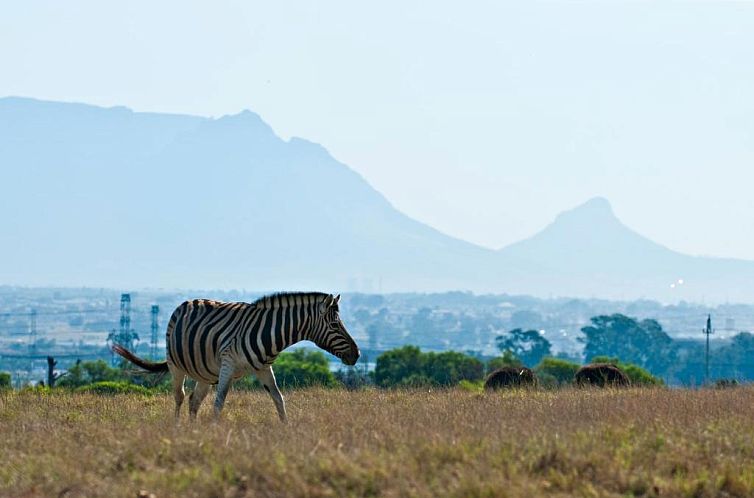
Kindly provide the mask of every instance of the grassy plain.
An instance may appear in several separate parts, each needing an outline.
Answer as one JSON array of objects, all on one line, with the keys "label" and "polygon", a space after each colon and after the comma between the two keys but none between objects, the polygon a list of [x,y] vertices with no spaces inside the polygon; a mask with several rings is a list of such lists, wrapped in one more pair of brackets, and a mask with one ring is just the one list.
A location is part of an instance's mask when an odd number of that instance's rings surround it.
[{"label": "grassy plain", "polygon": [[173,425],[173,402],[170,396],[0,393],[0,496],[59,496],[171,496],[496,496],[754,496],[754,388],[691,391],[659,389],[520,391],[485,394],[461,390],[357,391],[311,389],[287,392],[290,425],[279,424],[272,402],[263,392],[230,393],[221,423],[212,424],[210,403],[205,402],[198,423]]}]

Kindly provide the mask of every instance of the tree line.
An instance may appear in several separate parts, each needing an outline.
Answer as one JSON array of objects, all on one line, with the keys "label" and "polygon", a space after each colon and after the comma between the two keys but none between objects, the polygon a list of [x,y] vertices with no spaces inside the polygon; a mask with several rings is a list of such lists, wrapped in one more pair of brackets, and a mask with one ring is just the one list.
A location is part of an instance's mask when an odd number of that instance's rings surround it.
[{"label": "tree line", "polygon": [[[327,356],[320,351],[301,349],[282,353],[274,364],[276,377],[281,388],[317,386],[332,387],[340,386],[353,387],[372,385],[382,388],[418,386],[452,386],[464,383],[479,384],[491,371],[504,366],[524,366],[533,368],[543,386],[556,387],[570,382],[575,372],[581,365],[580,359],[553,356],[551,343],[536,329],[517,328],[496,337],[496,343],[501,355],[490,359],[471,352],[425,352],[414,346],[408,345],[386,351],[377,357],[374,371],[370,372],[358,367],[331,372]],[[674,384],[701,385],[704,379],[704,350],[701,342],[673,340],[655,319],[638,320],[621,314],[593,316],[588,326],[582,328],[583,358],[586,362],[609,362],[621,367],[634,384],[656,385],[667,381]],[[113,368],[103,360],[78,362],[56,381],[57,387],[81,391],[108,392],[142,392],[169,391],[170,379],[143,375],[127,367]],[[725,345],[713,351],[714,360],[711,364],[712,379],[754,380],[754,335],[742,332]],[[260,387],[255,379],[248,377],[236,382],[235,389],[255,389]],[[10,388],[10,374],[0,372],[0,388]]]}]

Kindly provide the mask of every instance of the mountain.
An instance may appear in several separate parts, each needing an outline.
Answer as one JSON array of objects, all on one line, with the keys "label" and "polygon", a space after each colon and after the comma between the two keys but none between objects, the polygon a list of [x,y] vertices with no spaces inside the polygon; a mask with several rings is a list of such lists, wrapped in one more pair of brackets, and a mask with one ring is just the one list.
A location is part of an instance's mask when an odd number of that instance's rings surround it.
[{"label": "mountain", "polygon": [[402,214],[353,170],[335,160],[323,147],[302,139],[281,140],[256,114],[247,111],[217,119],[132,112],[127,109],[6,98],[0,100],[0,158],[4,179],[0,187],[0,205],[5,215],[0,223],[0,249],[4,263],[0,269],[0,282],[30,285],[85,285],[90,286],[279,289],[295,288],[340,289],[357,286],[395,290],[404,289],[481,288],[487,276],[485,270],[494,255],[490,251],[445,235]]},{"label": "mountain", "polygon": [[609,202],[598,196],[575,208],[562,213],[549,225],[533,236],[499,250],[501,264],[514,264],[532,279],[528,282],[517,282],[517,290],[542,295],[542,289],[552,288],[555,295],[570,295],[633,299],[644,297],[674,301],[681,300],[738,300],[749,301],[754,297],[754,293],[749,287],[754,278],[754,262],[740,260],[689,256],[671,250],[650,240],[627,227],[616,217]]},{"label": "mountain", "polygon": [[535,236],[495,252],[446,235],[399,212],[358,174],[332,157],[323,147],[300,138],[281,140],[259,116],[249,111],[217,118],[135,112],[122,107],[109,108],[10,97],[0,99],[0,209],[0,284],[80,286],[190,288],[302,289],[382,291],[426,291],[461,290],[618,298],[651,297],[665,299],[753,300],[754,292],[747,287],[754,276],[754,262],[684,256],[654,243],[625,227],[614,215],[607,200],[597,198],[563,214]]}]

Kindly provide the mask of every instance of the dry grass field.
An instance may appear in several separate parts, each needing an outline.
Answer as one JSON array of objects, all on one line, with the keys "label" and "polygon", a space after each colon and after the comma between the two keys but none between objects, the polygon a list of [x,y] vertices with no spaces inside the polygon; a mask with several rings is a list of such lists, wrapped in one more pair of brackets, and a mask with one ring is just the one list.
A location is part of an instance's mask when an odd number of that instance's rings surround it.
[{"label": "dry grass field", "polygon": [[461,390],[433,391],[388,391],[302,390],[287,393],[290,425],[279,424],[272,403],[264,393],[231,393],[221,423],[211,423],[209,402],[204,406],[198,423],[173,425],[171,397],[12,393],[0,394],[0,495],[17,497],[56,496],[236,496],[596,496],[754,496],[754,388],[721,390],[679,390],[651,389],[476,393]]}]

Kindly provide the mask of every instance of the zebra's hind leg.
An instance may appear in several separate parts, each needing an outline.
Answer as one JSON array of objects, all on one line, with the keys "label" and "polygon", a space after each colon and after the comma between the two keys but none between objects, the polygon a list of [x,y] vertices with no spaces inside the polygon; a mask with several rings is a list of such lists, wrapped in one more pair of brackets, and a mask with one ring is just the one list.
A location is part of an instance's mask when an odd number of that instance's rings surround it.
[{"label": "zebra's hind leg", "polygon": [[210,385],[206,383],[197,381],[194,389],[189,397],[189,416],[192,421],[196,419],[198,411],[210,388]]},{"label": "zebra's hind leg", "polygon": [[284,399],[276,383],[273,370],[271,366],[267,366],[260,370],[255,370],[254,373],[272,398],[275,404],[281,422],[287,423],[287,417]]},{"label": "zebra's hind leg", "polygon": [[216,396],[214,404],[214,415],[215,421],[219,420],[220,412],[222,411],[226,397],[232,381],[233,375],[235,369],[231,359],[226,357],[221,360],[221,364],[218,381],[216,389]]},{"label": "zebra's hind leg", "polygon": [[176,369],[172,369],[174,396],[176,405],[175,408],[175,416],[176,424],[179,420],[180,416],[180,409],[184,400],[185,396],[184,383],[186,377],[185,373]]}]

